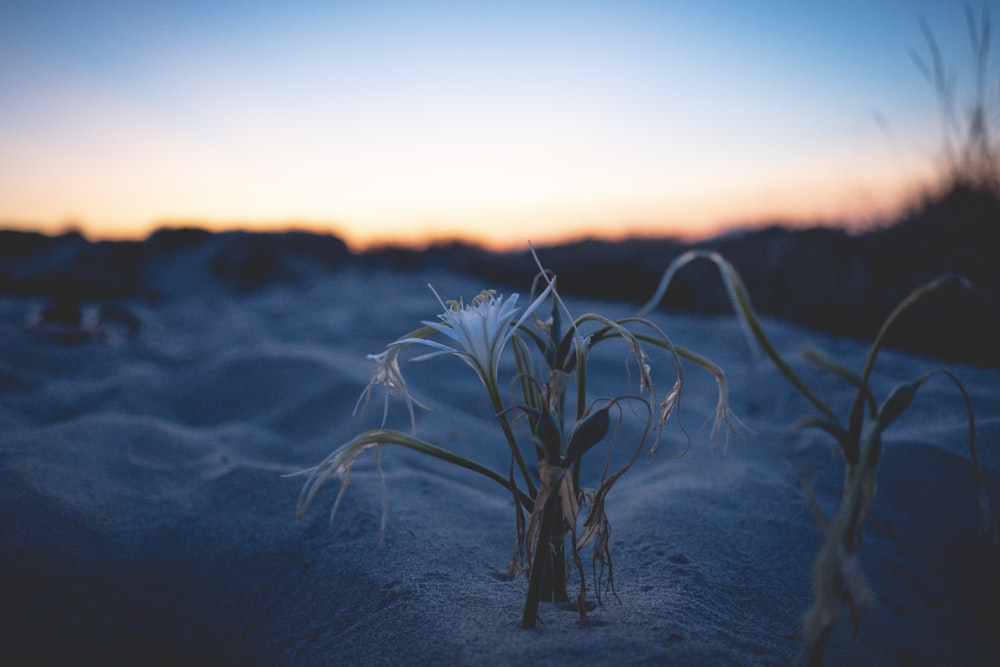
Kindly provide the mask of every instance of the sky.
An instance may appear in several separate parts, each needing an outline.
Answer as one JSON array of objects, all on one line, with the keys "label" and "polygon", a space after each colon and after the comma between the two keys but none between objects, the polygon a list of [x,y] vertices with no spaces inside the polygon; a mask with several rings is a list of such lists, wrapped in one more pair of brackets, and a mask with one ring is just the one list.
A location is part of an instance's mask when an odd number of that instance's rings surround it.
[{"label": "sky", "polygon": [[735,225],[807,220],[859,226],[890,215],[932,176],[942,132],[936,97],[910,56],[927,50],[917,19],[927,20],[961,89],[971,83],[969,39],[962,6],[952,0],[728,1],[341,2],[310,0],[260,1],[0,0],[0,227],[57,232],[73,227],[93,238],[141,238],[159,226],[193,224],[218,229],[312,229],[340,235],[355,248],[386,242],[411,244],[456,237],[500,248],[590,236],[705,236]]}]

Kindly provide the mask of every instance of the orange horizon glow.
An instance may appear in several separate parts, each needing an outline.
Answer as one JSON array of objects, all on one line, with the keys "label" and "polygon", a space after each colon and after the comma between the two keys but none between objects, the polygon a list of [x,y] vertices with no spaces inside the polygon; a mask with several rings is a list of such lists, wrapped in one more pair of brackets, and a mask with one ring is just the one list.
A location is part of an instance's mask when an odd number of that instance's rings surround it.
[{"label": "orange horizon glow", "polygon": [[196,228],[212,232],[241,231],[268,233],[299,231],[333,235],[343,240],[354,253],[388,245],[420,249],[436,244],[458,241],[497,251],[525,249],[529,243],[551,245],[585,239],[616,241],[634,238],[670,238],[687,242],[705,239],[730,231],[778,224],[789,227],[823,225],[858,231],[893,220],[929,190],[927,175],[914,175],[910,180],[888,179],[874,187],[858,182],[851,186],[835,185],[825,189],[788,186],[765,188],[752,192],[634,204],[626,202],[591,208],[591,213],[569,203],[558,211],[519,210],[514,205],[496,211],[435,218],[383,220],[378,224],[355,224],[345,221],[302,216],[276,216],[272,218],[231,216],[214,218],[195,215],[157,218],[140,225],[125,219],[103,224],[76,216],[64,216],[50,221],[0,220],[0,228],[34,231],[53,235],[75,230],[93,241],[142,240],[159,229]]}]

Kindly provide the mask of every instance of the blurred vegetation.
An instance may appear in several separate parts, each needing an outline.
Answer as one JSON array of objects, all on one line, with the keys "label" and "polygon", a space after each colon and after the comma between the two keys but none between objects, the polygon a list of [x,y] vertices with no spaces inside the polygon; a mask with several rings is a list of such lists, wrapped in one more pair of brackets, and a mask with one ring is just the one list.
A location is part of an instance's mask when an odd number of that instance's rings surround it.
[{"label": "blurred vegetation", "polygon": [[944,190],[963,189],[984,190],[996,195],[1000,192],[1000,151],[991,121],[996,118],[995,95],[991,95],[991,80],[989,71],[989,54],[992,36],[991,14],[985,5],[978,20],[971,6],[966,5],[965,15],[971,49],[974,83],[961,100],[957,76],[948,68],[936,37],[926,20],[920,19],[920,25],[926,48],[926,55],[914,50],[909,54],[921,73],[934,89],[940,109],[942,129],[941,165]]}]

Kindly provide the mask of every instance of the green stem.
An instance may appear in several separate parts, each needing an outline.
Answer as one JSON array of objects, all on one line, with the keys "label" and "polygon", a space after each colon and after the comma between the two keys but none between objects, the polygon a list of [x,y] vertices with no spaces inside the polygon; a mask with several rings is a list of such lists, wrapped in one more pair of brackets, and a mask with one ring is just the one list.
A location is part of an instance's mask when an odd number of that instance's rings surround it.
[{"label": "green stem", "polygon": [[866,384],[873,369],[876,357],[890,328],[904,311],[932,292],[956,281],[966,288],[972,285],[964,277],[952,274],[948,274],[940,277],[914,290],[901,302],[897,306],[885,320],[871,348],[861,377]]},{"label": "green stem", "polygon": [[540,530],[532,561],[529,578],[529,584],[522,619],[522,628],[529,629],[534,628],[538,617],[537,610],[540,602],[544,597],[547,601],[564,602],[569,600],[565,586],[565,554],[562,542],[554,539],[556,530],[563,520],[560,494],[556,491],[551,494],[542,511]]},{"label": "green stem", "polygon": [[516,464],[524,480],[529,495],[532,499],[536,497],[537,490],[533,482],[519,447],[500,397],[498,388],[494,385],[487,388],[498,420],[506,438]]},{"label": "green stem", "polygon": [[807,387],[773,347],[751,305],[744,286],[741,281],[735,289],[736,295],[742,309],[743,318],[757,341],[771,360],[791,384],[821,412],[829,419],[836,419],[835,413],[817,396]]}]

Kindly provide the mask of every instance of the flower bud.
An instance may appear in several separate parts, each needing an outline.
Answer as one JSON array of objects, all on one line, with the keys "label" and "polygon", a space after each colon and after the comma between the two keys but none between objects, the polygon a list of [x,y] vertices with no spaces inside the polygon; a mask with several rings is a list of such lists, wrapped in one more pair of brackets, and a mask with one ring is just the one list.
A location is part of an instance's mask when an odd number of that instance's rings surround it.
[{"label": "flower bud", "polygon": [[610,405],[584,418],[577,423],[572,433],[563,463],[564,468],[574,463],[588,450],[600,441],[607,432],[610,422],[609,413]]}]

